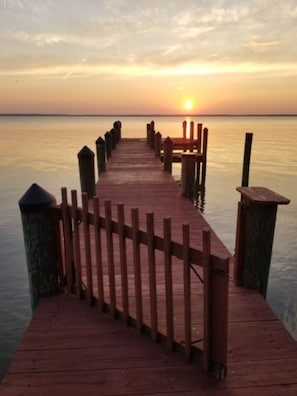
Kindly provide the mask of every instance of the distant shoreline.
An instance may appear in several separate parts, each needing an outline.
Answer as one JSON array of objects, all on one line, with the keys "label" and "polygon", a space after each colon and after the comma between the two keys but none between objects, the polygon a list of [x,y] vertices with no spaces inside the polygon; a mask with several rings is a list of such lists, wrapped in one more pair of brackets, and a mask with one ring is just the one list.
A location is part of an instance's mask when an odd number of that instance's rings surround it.
[{"label": "distant shoreline", "polygon": [[0,113],[0,117],[296,117],[297,114],[72,114],[64,113],[66,114],[44,113]]}]

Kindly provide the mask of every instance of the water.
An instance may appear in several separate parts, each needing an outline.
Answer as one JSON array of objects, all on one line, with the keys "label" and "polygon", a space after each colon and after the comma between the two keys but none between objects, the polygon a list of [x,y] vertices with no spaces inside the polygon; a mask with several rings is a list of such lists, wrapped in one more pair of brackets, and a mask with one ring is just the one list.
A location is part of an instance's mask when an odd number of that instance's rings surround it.
[{"label": "water", "polygon": [[[60,188],[66,186],[68,190],[75,189],[79,190],[79,179],[77,154],[85,144],[95,152],[95,140],[111,128],[114,121],[121,118],[123,137],[146,137],[146,123],[151,121],[150,117],[62,117],[0,117],[0,274],[0,380],[5,373],[18,343],[29,322],[31,316],[23,239],[18,201],[34,181],[56,196],[58,203],[60,199]],[[277,220],[267,299],[275,313],[283,322],[293,336],[297,341],[297,252],[296,245],[297,223],[296,219],[297,187],[295,182],[297,171],[297,146],[295,140],[297,136],[297,117],[202,117],[193,119],[195,123],[200,122],[209,129],[208,159],[204,215],[228,248],[233,254],[234,248],[237,202],[240,194],[234,189],[241,184],[243,149],[246,132],[253,132],[253,141],[250,176],[250,185],[267,187],[291,199],[291,204],[278,208]],[[182,117],[155,117],[156,130],[160,131],[163,137],[172,136],[181,136]],[[174,170],[176,177],[179,170],[176,164]]]}]

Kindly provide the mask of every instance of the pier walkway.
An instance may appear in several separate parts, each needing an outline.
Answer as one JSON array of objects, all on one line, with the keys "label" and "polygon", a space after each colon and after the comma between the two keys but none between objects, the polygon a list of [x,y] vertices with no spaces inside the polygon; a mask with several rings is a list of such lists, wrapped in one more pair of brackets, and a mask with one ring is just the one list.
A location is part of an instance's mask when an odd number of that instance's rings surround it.
[{"label": "pier walkway", "polygon": [[[244,288],[234,287],[232,280],[232,267],[230,269],[228,300],[228,372],[225,380],[219,381],[212,375],[206,375],[196,362],[188,363],[184,355],[178,352],[170,352],[162,344],[154,342],[147,336],[126,325],[122,319],[114,320],[107,314],[68,293],[42,299],[16,354],[15,358],[0,388],[0,396],[75,395],[204,395],[227,396],[269,395],[292,396],[297,394],[297,344],[287,332],[258,292]],[[145,215],[153,211],[156,234],[163,235],[164,218],[171,218],[171,240],[182,243],[183,239],[182,224],[189,224],[191,245],[202,249],[202,230],[210,226],[189,200],[181,196],[177,183],[162,169],[162,165],[142,139],[123,139],[109,159],[106,172],[102,173],[96,187],[100,202],[100,213],[104,212],[105,202],[110,200],[113,218],[117,210],[117,204],[123,203],[127,212],[126,221],[132,223],[129,210],[139,208],[139,229],[145,228]],[[172,260],[174,286],[173,291],[174,313],[174,339],[183,344],[183,305],[178,302],[182,292],[182,269]],[[194,283],[192,297],[197,303],[193,311],[192,331],[193,343],[203,350],[202,344],[204,324],[199,313],[202,309],[202,287],[198,276],[192,273]],[[157,288],[161,290],[159,304],[159,328],[161,332],[168,324],[163,313],[166,309],[162,291],[166,294],[166,277],[157,264]],[[230,254],[215,233],[211,230],[211,254],[227,259]],[[115,281],[117,305],[121,306],[120,269],[115,266]],[[137,316],[137,302],[134,293],[129,293],[129,311],[131,316]],[[144,301],[149,287],[147,274],[143,273],[141,277]],[[88,283],[87,269],[82,261],[82,277],[84,285]],[[144,307],[143,320],[145,324],[149,319],[149,312]],[[119,256],[119,246],[114,242],[113,249],[115,257]],[[92,293],[98,297],[98,288],[94,280]],[[146,252],[140,250],[143,265],[147,259]],[[135,282],[134,277],[129,278],[129,267],[133,263],[128,261],[128,282]],[[106,285],[110,280],[108,272],[103,273]],[[127,243],[127,251],[134,248]]]}]

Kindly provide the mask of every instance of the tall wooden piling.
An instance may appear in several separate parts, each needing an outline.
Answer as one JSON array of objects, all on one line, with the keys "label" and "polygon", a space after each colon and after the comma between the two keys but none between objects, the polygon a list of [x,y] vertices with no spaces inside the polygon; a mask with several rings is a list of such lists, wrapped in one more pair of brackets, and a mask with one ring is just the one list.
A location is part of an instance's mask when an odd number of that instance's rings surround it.
[{"label": "tall wooden piling", "polygon": [[38,185],[34,183],[19,200],[19,205],[21,213],[24,238],[28,274],[30,290],[31,307],[34,312],[41,297],[47,296],[57,293],[59,286],[59,265],[58,260],[59,256],[58,233],[58,224],[56,208],[56,198]]},{"label": "tall wooden piling", "polygon": [[203,130],[203,150],[202,148],[203,156],[202,167],[201,184],[204,185],[205,185],[206,178],[206,174],[207,156],[208,136],[208,130],[209,129],[205,128]]},{"label": "tall wooden piling", "polygon": [[96,145],[97,161],[98,176],[100,176],[100,174],[106,170],[106,160],[105,162],[106,155],[105,142],[103,138],[99,137],[96,141]]},{"label": "tall wooden piling", "polygon": [[164,142],[164,160],[163,158],[164,166],[164,171],[166,171],[170,173],[171,175],[172,171],[172,164],[173,146],[173,142],[171,138],[169,137],[167,137]]},{"label": "tall wooden piling", "polygon": [[244,157],[243,161],[242,180],[242,186],[248,186],[249,184],[249,175],[250,163],[251,151],[253,134],[251,133],[246,133],[245,138]]},{"label": "tall wooden piling", "polygon": [[282,204],[288,204],[290,201],[286,198],[264,187],[238,187],[237,189],[241,194],[241,201],[239,204],[236,241],[235,254],[234,281],[237,286],[243,286],[256,289],[265,297],[267,288],[272,250],[275,226],[276,221],[277,205]]},{"label": "tall wooden piling", "polygon": [[106,157],[108,160],[112,155],[112,137],[111,133],[107,131],[104,136],[105,138]]},{"label": "tall wooden piling", "polygon": [[78,154],[80,176],[81,192],[84,192],[88,194],[89,198],[93,197],[95,194],[95,182],[94,159],[95,153],[86,146],[84,146]]},{"label": "tall wooden piling", "polygon": [[162,137],[160,132],[157,132],[155,135],[154,139],[155,139],[154,145],[154,149],[156,157],[160,157],[161,147],[161,137]]},{"label": "tall wooden piling", "polygon": [[181,180],[181,191],[182,195],[188,198],[193,199],[195,191],[195,170],[196,154],[187,152],[182,154],[182,168],[181,173],[182,171]]}]

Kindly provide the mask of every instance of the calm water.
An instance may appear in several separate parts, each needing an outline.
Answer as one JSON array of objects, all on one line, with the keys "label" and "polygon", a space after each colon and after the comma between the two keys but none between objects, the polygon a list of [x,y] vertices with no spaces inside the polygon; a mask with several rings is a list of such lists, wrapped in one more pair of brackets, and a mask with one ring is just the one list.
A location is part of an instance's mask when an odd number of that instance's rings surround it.
[{"label": "calm water", "polygon": [[[60,199],[60,188],[65,186],[69,189],[79,189],[77,154],[85,144],[95,152],[95,140],[111,128],[113,123],[118,117],[0,117],[0,274],[0,379],[5,374],[18,342],[28,324],[31,316],[23,239],[18,202],[20,198],[34,181]],[[193,119],[195,123],[200,122],[209,129],[209,138],[208,161],[204,215],[233,254],[234,249],[236,210],[239,195],[235,189],[241,182],[242,163],[245,132],[254,132],[250,175],[250,185],[267,187],[291,199],[290,206],[279,206],[267,298],[274,311],[297,341],[297,248],[296,244],[297,226],[297,187],[296,183],[297,167],[297,117],[203,117]],[[150,117],[121,117],[123,137],[144,137],[146,133],[146,123],[151,121]],[[155,117],[156,130],[161,132],[163,137],[170,136],[181,136],[182,117]],[[177,165],[174,169],[176,175],[180,172]]]}]

